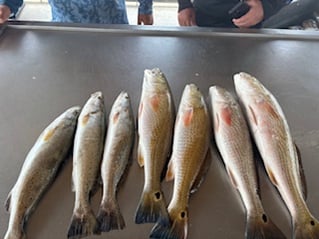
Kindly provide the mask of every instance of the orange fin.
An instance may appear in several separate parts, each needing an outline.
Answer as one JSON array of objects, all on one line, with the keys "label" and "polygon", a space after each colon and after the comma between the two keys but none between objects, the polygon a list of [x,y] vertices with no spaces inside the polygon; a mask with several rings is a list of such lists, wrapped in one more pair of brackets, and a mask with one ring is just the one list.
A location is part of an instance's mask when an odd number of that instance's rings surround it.
[{"label": "orange fin", "polygon": [[141,151],[142,151],[141,148],[140,144],[138,144],[138,150],[137,148],[138,152],[138,153],[137,157],[138,155],[137,159],[139,166],[142,167],[144,166],[144,158]]},{"label": "orange fin", "polygon": [[269,178],[274,185],[277,186],[278,184],[276,179],[273,173],[267,166],[268,165],[265,165],[267,173],[269,177]]},{"label": "orange fin", "polygon": [[221,120],[222,120],[229,126],[231,125],[232,121],[232,113],[231,109],[227,108],[224,108],[221,112]]},{"label": "orange fin", "polygon": [[168,181],[170,181],[174,179],[174,167],[172,158],[169,162],[168,167],[166,174],[165,180]]},{"label": "orange fin", "polygon": [[90,117],[90,114],[85,115],[82,119],[82,123],[81,121],[82,125],[86,125]]},{"label": "orange fin", "polygon": [[160,99],[159,99],[158,95],[154,95],[151,99],[150,102],[152,107],[154,111],[157,111],[159,107],[160,103]]},{"label": "orange fin", "polygon": [[189,109],[185,112],[183,116],[183,120],[184,126],[189,126],[192,120],[193,116],[193,108],[191,108]]},{"label": "orange fin", "polygon": [[44,141],[48,141],[53,135],[57,128],[56,126],[55,128],[48,130],[45,134],[43,138]]}]

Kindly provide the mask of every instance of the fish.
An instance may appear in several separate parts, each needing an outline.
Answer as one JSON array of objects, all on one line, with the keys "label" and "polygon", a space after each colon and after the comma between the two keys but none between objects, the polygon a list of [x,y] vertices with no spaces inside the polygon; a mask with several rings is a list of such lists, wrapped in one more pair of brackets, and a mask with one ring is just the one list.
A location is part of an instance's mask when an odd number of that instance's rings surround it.
[{"label": "fish", "polygon": [[103,194],[97,218],[99,225],[99,231],[106,232],[116,229],[123,229],[125,226],[125,222],[120,210],[120,208],[116,198],[117,188],[128,166],[130,157],[134,142],[135,134],[135,129],[131,104],[129,96],[127,92],[121,92],[114,102],[109,116],[107,134],[101,168],[101,175],[103,183]]},{"label": "fish", "polygon": [[188,209],[189,199],[191,192],[195,192],[203,181],[206,174],[209,168],[211,159],[210,154],[211,127],[208,110],[202,94],[195,84],[187,84],[184,89],[178,111],[174,131],[172,155],[169,162],[165,180],[169,181],[174,179],[174,185],[172,198],[168,206],[169,220],[168,224],[164,221],[158,221],[152,229],[150,234],[150,238],[171,239],[183,239],[187,238],[188,230]]},{"label": "fish", "polygon": [[44,129],[27,155],[24,162],[17,180],[10,193],[5,203],[6,210],[10,213],[8,228],[6,233],[3,239],[22,239],[26,238],[25,228],[28,220],[35,209],[38,203],[55,179],[62,164],[71,150],[78,117],[80,113],[80,107],[76,106],[67,110],[58,117]]},{"label": "fish", "polygon": [[135,224],[148,223],[154,223],[159,219],[168,221],[168,215],[166,207],[166,202],[161,187],[162,174],[167,163],[171,149],[172,136],[173,132],[175,115],[175,110],[171,92],[169,86],[168,82],[163,72],[158,67],[151,70],[147,68],[144,72],[142,91],[139,106],[137,123],[138,127],[138,147],[137,158],[139,166],[144,168],[144,187],[135,215]]},{"label": "fish", "polygon": [[98,180],[100,169],[100,165],[102,157],[104,142],[106,124],[104,104],[104,98],[102,92],[99,91],[92,94],[85,104],[79,116],[75,135],[73,153],[72,188],[75,193],[75,201],[73,213],[68,231],[67,238],[78,238],[87,236],[98,232],[98,224],[95,216],[91,208],[90,202],[90,198],[99,185]]},{"label": "fish", "polygon": [[258,176],[248,126],[240,105],[231,93],[225,89],[218,86],[213,86],[209,88],[209,98],[211,105],[211,115],[216,144],[224,162],[228,175],[233,186],[238,190],[246,210],[246,222],[245,239],[263,239],[286,238],[284,235],[265,212],[260,198],[258,180]]},{"label": "fish", "polygon": [[234,75],[234,81],[236,92],[243,107],[251,131],[255,142],[264,164],[268,176],[273,185],[276,187],[287,207],[292,219],[293,233],[293,238],[298,239],[319,239],[319,221],[312,215],[307,206],[305,200],[307,193],[305,177],[300,156],[291,134],[287,120],[279,103],[272,93],[258,80],[253,76],[242,72]]}]

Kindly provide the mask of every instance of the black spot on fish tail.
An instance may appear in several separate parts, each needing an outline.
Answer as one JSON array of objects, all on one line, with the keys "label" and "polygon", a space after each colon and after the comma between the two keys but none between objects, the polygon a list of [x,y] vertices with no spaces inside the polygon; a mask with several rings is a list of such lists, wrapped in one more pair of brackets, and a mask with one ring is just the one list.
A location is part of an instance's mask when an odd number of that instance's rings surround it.
[{"label": "black spot on fish tail", "polygon": [[250,217],[248,216],[247,220],[245,236],[246,239],[286,239],[285,235],[281,232],[281,231],[272,221],[266,214],[263,214],[258,217]]},{"label": "black spot on fish tail", "polygon": [[73,214],[70,225],[68,231],[68,235],[67,233],[68,238],[81,238],[89,235],[98,233],[98,227],[96,219],[92,211],[88,211],[90,212],[82,213],[83,214],[75,213]]},{"label": "black spot on fish tail", "polygon": [[125,222],[120,210],[118,203],[115,201],[113,201],[108,202],[103,205],[101,205],[98,213],[97,220],[99,224],[99,231],[103,232],[107,232],[113,230],[120,230],[124,228],[125,226]]},{"label": "black spot on fish tail", "polygon": [[294,222],[294,237],[292,238],[299,239],[319,239],[319,223],[314,217],[310,217],[310,218],[303,222]]},{"label": "black spot on fish tail", "polygon": [[151,192],[147,191],[144,191],[141,197],[135,216],[135,222],[136,224],[147,223],[154,223],[160,220],[164,222],[168,223],[168,214],[167,212],[165,199],[162,192],[160,191]]}]

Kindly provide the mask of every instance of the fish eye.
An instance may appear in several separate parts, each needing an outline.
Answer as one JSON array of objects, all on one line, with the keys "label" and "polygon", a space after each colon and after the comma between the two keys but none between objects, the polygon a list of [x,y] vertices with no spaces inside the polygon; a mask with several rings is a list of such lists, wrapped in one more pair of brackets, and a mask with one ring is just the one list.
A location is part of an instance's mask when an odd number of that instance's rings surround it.
[{"label": "fish eye", "polygon": [[312,220],[311,219],[310,224],[313,226],[315,226],[315,222]]},{"label": "fish eye", "polygon": [[186,216],[186,212],[184,211],[183,210],[180,214],[180,215],[183,220]]},{"label": "fish eye", "polygon": [[264,213],[262,216],[263,221],[266,223],[268,220],[266,215]]}]

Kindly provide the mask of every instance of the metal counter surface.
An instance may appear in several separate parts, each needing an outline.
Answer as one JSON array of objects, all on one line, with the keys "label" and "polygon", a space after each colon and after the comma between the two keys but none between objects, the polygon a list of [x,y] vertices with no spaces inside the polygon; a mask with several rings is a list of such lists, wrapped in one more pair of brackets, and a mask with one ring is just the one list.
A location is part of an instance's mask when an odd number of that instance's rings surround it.
[{"label": "metal counter surface", "polygon": [[[277,97],[286,115],[293,135],[300,149],[308,186],[307,204],[315,217],[319,218],[319,172],[319,66],[319,34],[306,32],[302,34],[292,31],[233,31],[229,32],[209,29],[202,29],[130,27],[109,28],[95,27],[78,27],[43,25],[34,25],[17,26],[8,24],[0,35],[0,150],[1,154],[0,167],[0,202],[3,204],[18,176],[26,155],[43,129],[64,110],[75,105],[83,105],[93,91],[101,90],[104,94],[107,113],[119,91],[126,90],[130,95],[135,115],[137,111],[144,69],[158,67],[165,73],[170,84],[177,108],[185,84],[194,82],[207,97],[209,85],[221,85],[234,93],[232,75],[240,71],[245,71],[254,75]],[[234,239],[244,238],[245,222],[245,213],[239,194],[233,189],[222,163],[219,159],[214,158],[206,179],[196,194],[191,197],[189,208],[189,239],[209,239],[213,238]],[[74,206],[74,195],[71,191],[71,178],[72,164],[70,158],[56,180],[45,195],[32,215],[27,226],[27,237],[34,239],[49,239],[66,238],[68,228]],[[124,230],[111,232],[87,238],[132,239],[147,238],[153,225],[135,225],[133,221],[136,208],[143,188],[144,174],[136,162],[136,151],[134,151],[132,165],[125,183],[119,190],[118,199],[127,226]],[[290,216],[275,188],[269,182],[264,172],[263,165],[259,164],[261,194],[266,212],[290,239],[291,235]],[[0,209],[0,238],[5,234],[9,217],[2,205]],[[170,201],[173,182],[162,182],[167,203]],[[97,210],[101,196],[101,190],[92,198],[92,206]]]}]

